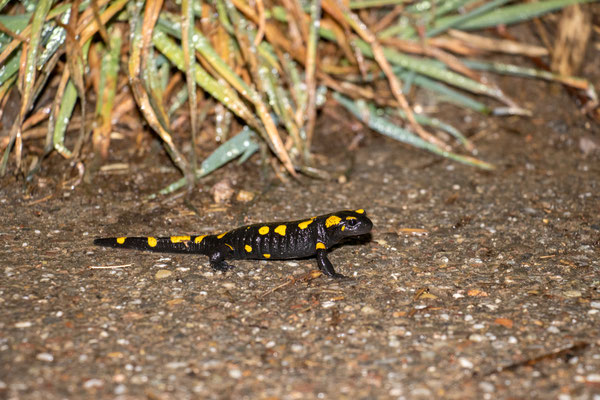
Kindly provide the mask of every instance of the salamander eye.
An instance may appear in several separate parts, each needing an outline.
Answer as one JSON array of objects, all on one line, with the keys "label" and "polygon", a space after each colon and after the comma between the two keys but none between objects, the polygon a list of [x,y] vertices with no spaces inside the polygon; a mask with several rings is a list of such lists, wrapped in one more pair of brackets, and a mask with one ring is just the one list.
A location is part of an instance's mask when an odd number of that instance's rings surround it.
[{"label": "salamander eye", "polygon": [[346,224],[350,227],[352,227],[358,224],[360,222],[356,219],[348,219],[347,221],[346,219]]}]

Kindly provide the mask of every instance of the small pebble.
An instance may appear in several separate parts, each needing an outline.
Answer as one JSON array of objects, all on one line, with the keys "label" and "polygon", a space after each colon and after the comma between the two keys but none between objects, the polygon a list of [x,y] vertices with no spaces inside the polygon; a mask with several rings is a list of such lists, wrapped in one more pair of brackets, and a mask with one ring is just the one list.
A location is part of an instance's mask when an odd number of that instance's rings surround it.
[{"label": "small pebble", "polygon": [[52,354],[43,352],[45,353],[40,353],[36,355],[36,359],[37,359],[41,361],[52,362],[53,360],[54,359]]},{"label": "small pebble", "polygon": [[304,346],[300,344],[294,344],[291,346],[291,350],[296,353],[297,353],[301,352],[304,348]]},{"label": "small pebble", "polygon": [[412,397],[420,397],[431,398],[432,394],[430,390],[427,388],[421,387],[423,388],[417,388],[412,391],[411,394]]},{"label": "small pebble", "polygon": [[481,342],[485,340],[486,340],[485,336],[478,334],[471,334],[468,339],[474,342]]},{"label": "small pebble", "polygon": [[235,191],[234,190],[231,183],[228,179],[223,179],[215,184],[210,190],[211,195],[212,194],[214,202],[218,204],[224,203],[229,201],[232,197]]},{"label": "small pebble", "polygon": [[369,306],[365,306],[361,309],[361,313],[368,315],[377,313],[377,312],[373,307]]},{"label": "small pebble", "polygon": [[183,368],[189,365],[187,364],[189,363],[178,361],[180,362],[175,361],[174,362],[170,362],[165,365],[167,369],[176,369]]},{"label": "small pebble", "polygon": [[156,279],[163,279],[168,277],[172,275],[172,271],[163,269],[162,269],[158,271],[157,272],[155,276]]},{"label": "small pebble", "polygon": [[472,369],[474,365],[473,364],[471,361],[466,358],[462,357],[461,356],[458,360],[459,363],[461,367],[469,369]]},{"label": "small pebble", "polygon": [[249,202],[253,200],[255,196],[256,195],[252,192],[244,190],[240,190],[237,195],[236,197],[236,201],[241,202]]},{"label": "small pebble", "polygon": [[600,383],[600,374],[596,373],[591,374],[587,375],[586,380],[589,383]]},{"label": "small pebble", "polygon": [[120,384],[114,388],[114,394],[117,395],[122,395],[126,393],[127,389],[126,385]]},{"label": "small pebble", "polygon": [[556,334],[560,333],[560,330],[555,326],[549,326],[547,329],[548,332]]},{"label": "small pebble", "polygon": [[86,389],[98,388],[103,386],[104,382],[100,379],[93,378],[86,381],[83,386]]},{"label": "small pebble", "polygon": [[234,368],[229,370],[229,375],[231,378],[238,379],[242,377],[242,373],[240,369],[236,368]]},{"label": "small pebble", "polygon": [[495,390],[495,386],[491,383],[483,381],[485,382],[479,382],[479,388],[480,386],[481,390],[487,393],[493,393]]}]

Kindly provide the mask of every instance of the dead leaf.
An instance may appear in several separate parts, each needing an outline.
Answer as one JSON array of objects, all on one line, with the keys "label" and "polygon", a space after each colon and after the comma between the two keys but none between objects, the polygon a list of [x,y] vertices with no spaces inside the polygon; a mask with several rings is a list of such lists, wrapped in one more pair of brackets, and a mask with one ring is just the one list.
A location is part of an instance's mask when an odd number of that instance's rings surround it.
[{"label": "dead leaf", "polygon": [[469,291],[468,289],[467,295],[473,297],[487,297],[488,295],[487,293],[481,290],[477,289],[470,289]]},{"label": "dead leaf", "polygon": [[494,322],[496,324],[498,324],[510,329],[513,327],[513,322],[511,319],[505,318],[496,318]]}]

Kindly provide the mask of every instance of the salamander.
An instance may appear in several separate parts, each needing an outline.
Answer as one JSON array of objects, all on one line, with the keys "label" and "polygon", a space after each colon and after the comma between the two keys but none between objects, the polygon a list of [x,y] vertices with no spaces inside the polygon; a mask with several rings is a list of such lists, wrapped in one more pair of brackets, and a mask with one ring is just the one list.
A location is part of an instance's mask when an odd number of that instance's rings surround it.
[{"label": "salamander", "polygon": [[118,248],[124,248],[160,252],[200,254],[208,256],[210,265],[214,270],[225,271],[234,267],[225,260],[236,259],[278,260],[310,257],[315,256],[319,268],[323,274],[332,277],[343,277],[334,270],[332,264],[327,257],[327,251],[345,238],[369,233],[373,225],[363,208],[357,210],[347,210],[289,222],[279,222],[261,223],[244,226],[220,234],[208,235],[188,235],[164,237],[131,237],[99,238],[94,240],[95,245]]}]

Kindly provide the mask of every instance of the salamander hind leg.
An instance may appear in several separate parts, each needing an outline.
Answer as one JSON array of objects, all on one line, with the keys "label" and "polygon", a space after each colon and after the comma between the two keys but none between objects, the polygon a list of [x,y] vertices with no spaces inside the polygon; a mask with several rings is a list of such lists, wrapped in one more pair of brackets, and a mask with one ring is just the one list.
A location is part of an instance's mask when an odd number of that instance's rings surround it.
[{"label": "salamander hind leg", "polygon": [[231,248],[223,246],[223,247],[209,255],[209,262],[211,267],[215,270],[224,272],[229,270],[235,268],[235,266],[228,263],[224,260],[232,253]]}]

